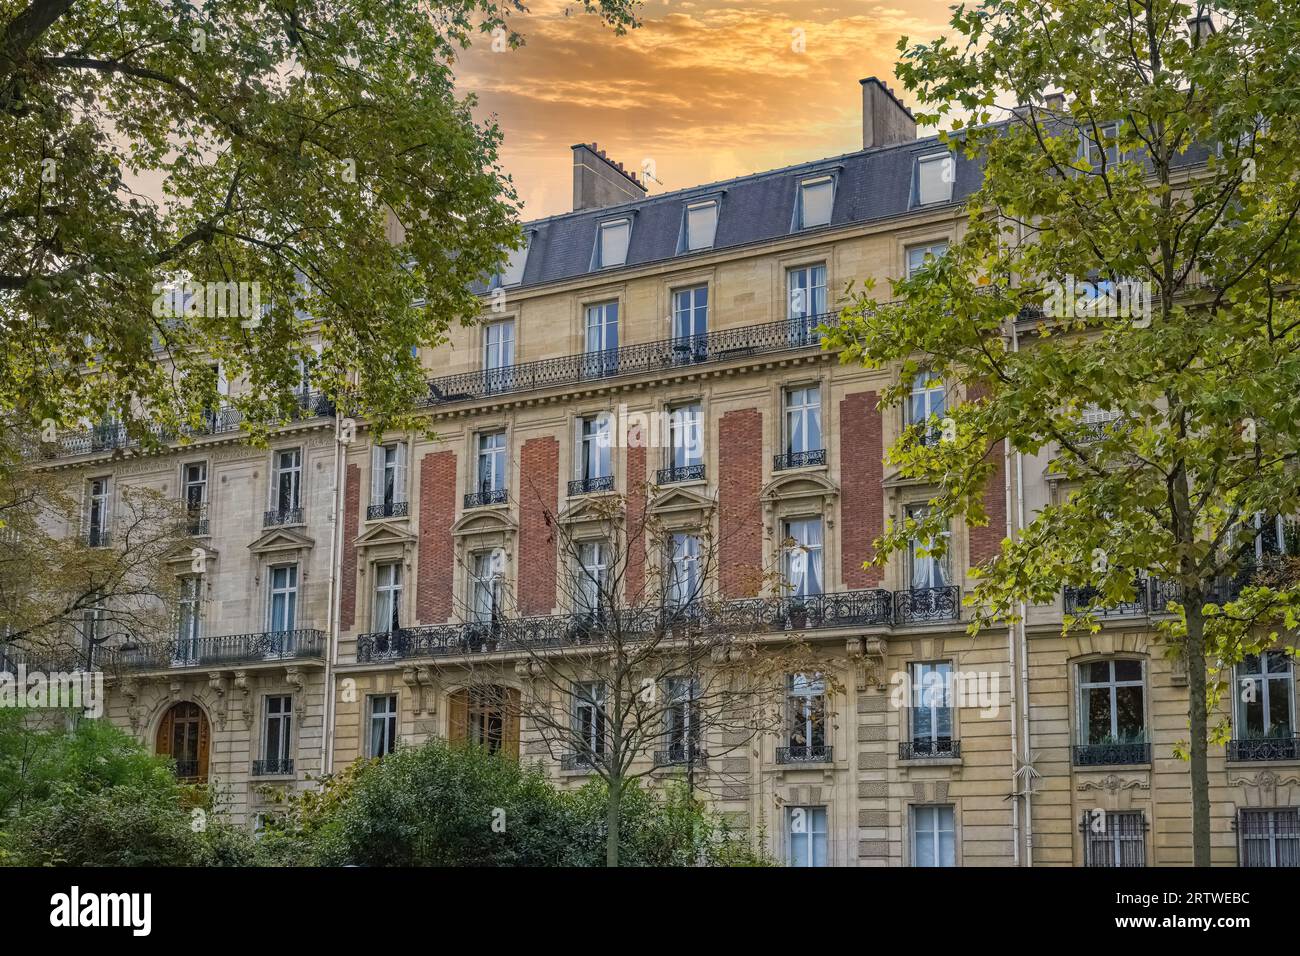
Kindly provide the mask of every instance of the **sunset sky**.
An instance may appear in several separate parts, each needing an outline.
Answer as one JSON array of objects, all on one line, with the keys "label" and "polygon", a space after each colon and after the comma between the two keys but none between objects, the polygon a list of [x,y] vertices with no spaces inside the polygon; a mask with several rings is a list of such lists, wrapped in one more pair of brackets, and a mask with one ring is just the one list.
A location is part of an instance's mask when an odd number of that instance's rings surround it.
[{"label": "sunset sky", "polygon": [[[642,26],[620,38],[577,7],[567,16],[565,0],[532,0],[529,15],[516,17],[513,26],[527,38],[523,48],[495,54],[486,39],[466,54],[458,69],[461,90],[478,94],[482,117],[494,113],[504,133],[502,160],[524,203],[523,217],[528,220],[571,210],[571,144],[595,141],[614,159],[639,172],[648,158],[662,184],[648,183],[652,194],[850,151],[861,147],[860,78],[876,74],[912,105],[893,76],[898,37],[924,42],[945,32],[951,0],[828,0],[824,3],[772,0],[648,0],[640,12]],[[803,30],[804,53],[791,49],[796,30]]]}]

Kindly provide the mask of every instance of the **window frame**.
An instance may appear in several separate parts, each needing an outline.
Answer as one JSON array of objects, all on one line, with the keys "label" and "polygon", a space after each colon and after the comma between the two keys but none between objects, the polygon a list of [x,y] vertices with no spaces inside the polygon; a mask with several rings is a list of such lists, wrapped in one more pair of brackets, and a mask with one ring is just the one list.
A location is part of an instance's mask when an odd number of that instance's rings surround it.
[{"label": "window frame", "polygon": [[[793,868],[817,868],[817,838],[821,837],[823,867],[830,867],[831,843],[829,833],[829,807],[825,805],[802,805],[786,807],[786,836],[788,844],[787,864]],[[796,834],[794,828],[795,811],[804,811],[803,817],[809,824],[805,834]],[[806,862],[802,863],[797,862],[796,840],[801,837],[805,839],[807,849],[804,855]],[[818,819],[822,822],[820,831],[815,827]]]},{"label": "window frame", "polygon": [[[782,444],[787,456],[825,450],[825,436],[823,426],[822,386],[819,382],[782,387]],[[817,444],[812,444],[809,438],[811,427],[815,427],[817,434]],[[795,432],[802,436],[802,447],[795,448]],[[796,395],[803,395],[802,400],[796,400]],[[796,420],[800,427],[795,429]]]},{"label": "window frame", "polygon": [[[1077,727],[1075,736],[1077,744],[1084,747],[1105,746],[1104,742],[1090,740],[1091,724],[1087,707],[1089,691],[1095,689],[1107,689],[1110,720],[1110,736],[1117,743],[1121,742],[1119,724],[1119,693],[1121,688],[1137,687],[1141,695],[1141,741],[1126,741],[1131,743],[1145,742],[1149,734],[1147,713],[1148,701],[1146,662],[1142,659],[1123,655],[1113,655],[1075,662],[1076,700]],[[1135,679],[1118,679],[1116,662],[1130,662],[1139,665],[1139,677]],[[1085,679],[1085,669],[1099,663],[1106,663],[1108,667],[1108,679],[1101,681]]]},{"label": "window frame", "polygon": [[[828,703],[825,678],[822,674],[798,672],[786,676],[786,724],[783,735],[788,748],[793,751],[802,751],[806,760],[810,762],[816,749],[828,747]],[[795,742],[800,735],[803,743]]]},{"label": "window frame", "polygon": [[[304,472],[303,467],[303,446],[288,446],[273,450],[270,495],[270,510],[283,513],[302,509]],[[285,475],[290,476],[289,488],[291,493],[290,504],[282,506],[281,484]],[[293,456],[292,463],[286,468],[283,463],[284,456]]]},{"label": "window frame", "polygon": [[[1271,726],[1275,726],[1270,713],[1270,706],[1276,691],[1269,688],[1274,684],[1284,684],[1284,692],[1288,707],[1288,736],[1296,736],[1296,663],[1283,651],[1270,649],[1259,655],[1249,655],[1233,667],[1233,688],[1234,692],[1233,723],[1233,739],[1242,740],[1269,739],[1272,735]],[[1250,735],[1247,731],[1247,708],[1256,705],[1260,708],[1262,732],[1258,737]],[[1252,678],[1261,689],[1255,701],[1246,701],[1243,696],[1244,683]],[[1269,660],[1282,660],[1286,666],[1285,673],[1269,669]],[[1243,672],[1243,666],[1252,659],[1258,660],[1259,672]]]},{"label": "window frame", "polygon": [[[264,761],[282,764],[291,759],[293,724],[293,694],[277,694],[264,694],[263,709],[262,756]],[[272,741],[273,727],[276,740],[275,750],[278,756],[272,756]],[[277,701],[282,709],[272,712],[272,701]]]},{"label": "window frame", "polygon": [[[715,197],[685,201],[683,208],[682,231],[679,253],[685,253],[708,250],[715,247],[717,228],[720,216],[720,201]],[[708,230],[708,243],[693,243],[692,238],[692,212],[707,209],[712,209],[712,223]]]},{"label": "window frame", "polygon": [[[919,868],[949,868],[958,866],[958,849],[956,811],[955,804],[914,804],[909,807],[911,866]],[[927,836],[931,842],[933,864],[926,865],[921,863],[921,838]],[[952,853],[951,862],[941,862],[942,838],[943,833],[952,833],[951,843]],[[927,828],[922,825],[922,815],[932,816],[932,825]],[[951,821],[951,828],[942,827],[943,811],[947,811],[947,819]]]},{"label": "window frame", "polygon": [[[367,756],[373,758],[386,756],[395,750],[398,742],[399,699],[396,693],[367,694]],[[384,702],[385,707],[382,713],[377,711],[376,705],[380,700]],[[379,746],[376,748],[376,735],[377,723],[379,731]]]},{"label": "window frame", "polygon": [[[781,520],[782,540],[782,558],[781,565],[784,596],[790,599],[799,599],[815,597],[825,593],[825,554],[826,544],[824,515],[794,515]],[[797,552],[804,554],[803,569],[798,584],[794,582],[794,556]],[[817,528],[818,543],[807,542],[806,529]],[[816,586],[812,591],[807,587],[810,581]],[[796,543],[792,546],[785,543],[792,540]]]},{"label": "window frame", "polygon": [[[625,266],[630,249],[630,243],[633,224],[631,215],[625,215],[601,221],[597,226],[593,256],[593,270],[602,270]],[[617,261],[607,261],[605,237],[610,230],[625,229],[622,258]]]},{"label": "window frame", "polygon": [[[819,173],[800,177],[798,185],[796,215],[797,219],[797,231],[800,231],[832,225],[837,187],[837,176],[833,173]],[[829,194],[826,204],[825,221],[810,222],[808,214],[808,198],[810,189],[819,189],[824,187],[828,189]]]},{"label": "window frame", "polygon": [[[374,633],[392,634],[401,630],[400,620],[402,616],[402,600],[405,587],[403,564],[401,560],[376,561],[372,566],[371,613]],[[382,608],[387,608],[387,627],[380,627],[380,612]]]}]

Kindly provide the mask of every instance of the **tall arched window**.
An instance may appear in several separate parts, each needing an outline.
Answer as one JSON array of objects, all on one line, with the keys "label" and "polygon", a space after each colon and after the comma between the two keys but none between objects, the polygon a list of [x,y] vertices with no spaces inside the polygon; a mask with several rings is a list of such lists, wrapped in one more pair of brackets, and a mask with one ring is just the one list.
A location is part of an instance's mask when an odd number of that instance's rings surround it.
[{"label": "tall arched window", "polygon": [[166,712],[158,729],[155,749],[157,754],[172,757],[176,763],[177,778],[188,783],[206,783],[208,778],[210,730],[208,720],[202,709],[194,702],[178,702]]}]

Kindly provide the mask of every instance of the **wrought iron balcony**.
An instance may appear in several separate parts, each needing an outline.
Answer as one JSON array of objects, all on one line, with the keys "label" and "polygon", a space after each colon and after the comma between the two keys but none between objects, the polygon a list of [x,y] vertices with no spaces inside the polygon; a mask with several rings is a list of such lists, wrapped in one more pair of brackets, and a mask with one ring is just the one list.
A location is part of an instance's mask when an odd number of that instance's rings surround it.
[{"label": "wrought iron balcony", "polygon": [[209,532],[208,506],[206,502],[184,502],[185,513],[184,522],[185,533],[191,536],[198,537],[207,536]]},{"label": "wrought iron balcony", "polygon": [[86,546],[90,548],[108,548],[111,544],[111,531],[107,528],[93,528],[84,532],[83,536],[83,540]]},{"label": "wrought iron balcony", "polygon": [[681,744],[662,750],[654,751],[653,762],[655,767],[666,767],[670,766],[706,764],[709,756],[696,744],[689,745]]},{"label": "wrought iron balcony", "polygon": [[826,465],[826,449],[814,449],[800,452],[792,452],[774,456],[773,471],[778,471],[804,467]]},{"label": "wrought iron balcony", "polygon": [[259,760],[253,761],[251,773],[252,776],[286,776],[294,773],[294,760],[290,758],[279,758],[281,759]]},{"label": "wrought iron balcony", "polygon": [[20,666],[28,673],[42,673],[47,675],[57,673],[72,673],[95,668],[87,660],[86,652],[69,646],[54,648],[27,649],[7,645],[0,648],[0,673],[17,674]]},{"label": "wrought iron balcony", "polygon": [[657,484],[662,485],[699,480],[703,480],[705,476],[705,467],[703,463],[669,467],[657,471]]},{"label": "wrought iron balcony", "polygon": [[497,489],[485,489],[464,495],[464,508],[467,509],[508,503],[508,491],[504,488]]},{"label": "wrought iron balcony", "polygon": [[494,369],[433,378],[428,383],[427,407],[472,401],[501,394],[575,385],[590,381],[649,373],[661,373],[685,366],[723,363],[769,353],[820,348],[820,339],[814,330],[819,325],[836,326],[838,313],[827,313],[803,318],[718,330],[705,335],[666,339],[605,351],[573,354]]},{"label": "wrought iron balcony", "polygon": [[207,667],[275,661],[314,659],[323,660],[326,642],[324,632],[313,629],[296,629],[189,639],[181,638],[155,643],[123,644],[105,651],[102,656],[105,668],[124,672]]},{"label": "wrought iron balcony", "polygon": [[199,782],[199,765],[198,761],[192,760],[175,761],[175,775],[178,781],[185,782]]},{"label": "wrought iron balcony", "polygon": [[1071,746],[1073,766],[1078,767],[1149,764],[1151,760],[1151,746],[1149,742],[1105,743]]},{"label": "wrought iron balcony", "polygon": [[568,484],[568,495],[571,497],[614,490],[614,479],[613,475],[571,480]]},{"label": "wrought iron balcony", "polygon": [[801,745],[803,746],[779,747],[776,751],[776,764],[833,763],[833,748],[829,745]]},{"label": "wrought iron balcony", "polygon": [[500,617],[494,621],[430,625],[361,634],[357,639],[356,655],[359,662],[556,649],[604,644],[608,633],[615,630],[626,639],[689,630],[699,633],[747,634],[839,628],[886,627],[958,619],[960,591],[954,586],[931,590],[942,594],[917,598],[914,593],[869,589],[794,597],[756,598],[608,612],[514,618]]},{"label": "wrought iron balcony", "polygon": [[960,617],[961,594],[959,586],[952,585],[935,588],[911,589],[894,592],[894,621],[898,624],[914,624],[939,622],[955,620]]},{"label": "wrought iron balcony", "polygon": [[1133,601],[1098,607],[1091,607],[1102,595],[1099,589],[1091,586],[1066,586],[1063,590],[1064,611],[1069,614],[1077,615],[1091,609],[1090,613],[1095,617],[1108,618],[1138,616],[1147,613],[1150,598],[1148,583],[1144,580],[1135,581]]},{"label": "wrought iron balcony", "polygon": [[1288,736],[1270,736],[1235,738],[1230,741],[1229,746],[1228,759],[1234,761],[1300,761],[1300,736],[1290,735]]},{"label": "wrought iron balcony", "polygon": [[921,738],[900,742],[899,747],[899,760],[948,759],[956,759],[960,757],[960,741],[945,737],[932,738]]},{"label": "wrought iron balcony", "polygon": [[367,509],[367,520],[373,520],[385,518],[399,518],[408,516],[409,503],[405,501],[395,501],[369,505]]},{"label": "wrought iron balcony", "polygon": [[303,523],[303,510],[300,506],[295,508],[284,508],[269,510],[264,513],[264,527],[268,528],[287,525],[294,525]]}]

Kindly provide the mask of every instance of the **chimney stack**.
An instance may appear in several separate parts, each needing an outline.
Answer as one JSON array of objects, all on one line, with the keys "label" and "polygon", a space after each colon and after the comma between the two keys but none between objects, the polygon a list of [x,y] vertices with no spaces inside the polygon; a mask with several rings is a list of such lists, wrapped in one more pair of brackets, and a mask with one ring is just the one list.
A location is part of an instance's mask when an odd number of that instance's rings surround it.
[{"label": "chimney stack", "polygon": [[1045,108],[1050,111],[1055,112],[1062,112],[1065,107],[1065,96],[1064,92],[1054,92],[1046,95],[1044,100]]},{"label": "chimney stack", "polygon": [[615,162],[594,143],[573,145],[573,211],[603,207],[640,199],[646,195],[647,190],[636,174],[625,169],[621,162]]},{"label": "chimney stack", "polygon": [[1199,42],[1204,42],[1217,31],[1210,16],[1206,14],[1188,20],[1188,24],[1193,37]]},{"label": "chimney stack", "polygon": [[916,122],[911,112],[886,85],[874,76],[859,80],[862,87],[862,128],[864,149],[914,140],[916,136]]}]

